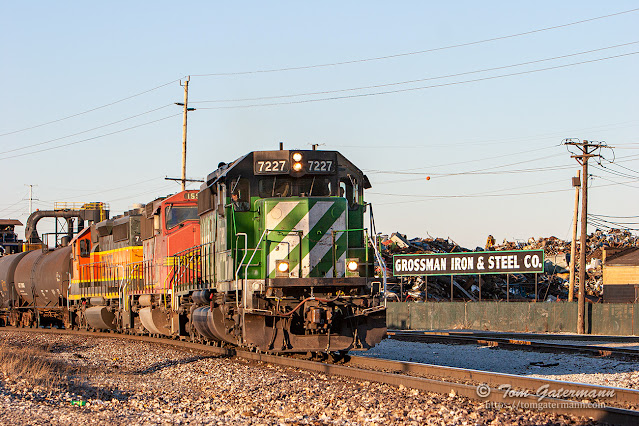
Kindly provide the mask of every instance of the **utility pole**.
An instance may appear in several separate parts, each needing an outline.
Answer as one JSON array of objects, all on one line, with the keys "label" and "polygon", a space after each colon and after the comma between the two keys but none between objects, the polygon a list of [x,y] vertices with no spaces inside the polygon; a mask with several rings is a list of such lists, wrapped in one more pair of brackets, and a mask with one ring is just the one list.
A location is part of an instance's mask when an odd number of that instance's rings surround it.
[{"label": "utility pole", "polygon": [[575,278],[575,267],[576,263],[575,259],[576,255],[576,244],[578,220],[579,200],[579,190],[581,185],[580,180],[580,170],[578,170],[576,177],[572,178],[572,184],[575,189],[575,197],[572,230],[571,252],[570,257],[570,261],[569,290],[568,301],[571,302],[573,301]]},{"label": "utility pole", "polygon": [[33,214],[33,205],[32,205],[34,200],[38,200],[33,198],[33,187],[38,185],[26,185],[26,184],[24,185],[29,187],[29,214],[30,216],[32,212]]},{"label": "utility pole", "polygon": [[188,111],[194,111],[196,108],[188,108],[188,88],[190,80],[190,76],[187,76],[183,85],[181,80],[180,84],[184,89],[184,103],[175,103],[176,105],[183,106],[183,127],[182,150],[182,169],[181,188],[183,192],[187,181],[186,176],[186,163],[187,141],[187,115]]},{"label": "utility pole", "polygon": [[571,155],[571,158],[575,158],[582,166],[582,178],[581,187],[582,191],[581,220],[580,251],[579,276],[578,310],[577,327],[578,334],[585,334],[585,292],[586,270],[586,248],[587,226],[588,180],[588,158],[601,156],[594,153],[603,147],[610,148],[606,143],[575,139],[564,139],[564,145],[576,147],[581,153]]}]

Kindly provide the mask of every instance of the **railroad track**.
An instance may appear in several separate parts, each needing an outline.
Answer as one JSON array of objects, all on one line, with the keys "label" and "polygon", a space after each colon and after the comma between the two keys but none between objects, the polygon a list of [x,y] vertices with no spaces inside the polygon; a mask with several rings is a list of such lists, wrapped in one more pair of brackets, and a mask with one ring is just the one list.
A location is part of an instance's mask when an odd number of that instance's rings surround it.
[{"label": "railroad track", "polygon": [[[442,343],[473,344],[519,350],[525,349],[541,352],[578,354],[603,357],[628,358],[639,359],[639,350],[625,348],[596,345],[588,345],[566,344],[544,342],[537,340],[531,340],[503,337],[498,337],[489,335],[445,333],[439,332],[407,331],[388,331],[388,337],[395,340],[415,342],[432,343]],[[538,337],[538,339],[543,339],[543,337]]]},{"label": "railroad track", "polygon": [[[332,363],[218,347],[184,341],[133,335],[52,329],[26,329],[5,327],[0,330],[76,335],[103,338],[115,338],[142,341],[201,351],[214,354],[316,372],[324,374],[381,383],[448,395],[455,395],[494,404],[500,404],[570,415],[590,417],[597,421],[612,424],[639,424],[639,411],[622,407],[639,408],[639,391],[628,389],[581,384],[498,373],[389,360],[358,356],[347,356],[340,362]],[[562,389],[587,392],[602,392],[597,395],[607,395],[604,399],[591,398],[591,402],[602,402],[601,406],[584,403],[585,397],[567,398],[544,397],[540,400],[537,392],[540,388],[549,391]],[[511,386],[507,390],[502,385]],[[614,403],[617,407],[607,406]]]}]

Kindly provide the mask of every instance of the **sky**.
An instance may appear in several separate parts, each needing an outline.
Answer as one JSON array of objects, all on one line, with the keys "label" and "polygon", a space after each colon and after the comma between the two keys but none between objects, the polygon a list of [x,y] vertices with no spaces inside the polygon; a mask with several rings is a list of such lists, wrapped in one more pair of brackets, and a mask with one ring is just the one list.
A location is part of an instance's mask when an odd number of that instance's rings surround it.
[{"label": "sky", "polygon": [[[448,238],[465,247],[483,246],[489,233],[499,241],[553,236],[570,240],[574,200],[571,179],[580,167],[562,142],[566,138],[604,142],[609,146],[589,163],[589,214],[637,229],[639,174],[638,128],[639,6],[634,1],[500,1],[208,2],[54,2],[4,2],[0,42],[0,81],[4,101],[0,105],[0,218],[28,219],[29,185],[33,185],[33,209],[52,209],[55,202],[108,202],[113,216],[141,203],[179,191],[179,184],[163,178],[181,176],[182,109],[173,102],[183,102],[182,81],[190,75],[188,133],[187,176],[202,180],[221,161],[229,162],[251,151],[284,148],[338,150],[367,173],[373,187],[365,195],[373,207],[378,232]],[[41,221],[38,230],[49,233],[54,225]]]}]

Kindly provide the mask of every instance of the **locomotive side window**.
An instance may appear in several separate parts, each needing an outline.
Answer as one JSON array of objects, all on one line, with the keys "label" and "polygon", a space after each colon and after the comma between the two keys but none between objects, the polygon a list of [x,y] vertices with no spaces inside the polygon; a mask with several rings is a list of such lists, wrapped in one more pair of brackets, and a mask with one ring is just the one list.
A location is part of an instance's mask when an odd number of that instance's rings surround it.
[{"label": "locomotive side window", "polygon": [[171,229],[186,221],[191,220],[197,220],[198,218],[197,206],[180,206],[168,205],[165,209],[165,219],[166,229]]},{"label": "locomotive side window", "polygon": [[244,212],[250,210],[250,191],[249,180],[245,178],[237,178],[232,181],[230,190],[231,196],[231,201],[233,205],[234,210],[238,212]]},{"label": "locomotive side window", "polygon": [[90,253],[89,241],[86,239],[82,239],[84,240],[80,240],[80,257],[84,258],[89,257]]},{"label": "locomotive side window", "polygon": [[348,176],[349,177],[340,179],[340,186],[339,195],[346,199],[351,209],[356,207],[358,203],[358,188],[357,181]]}]

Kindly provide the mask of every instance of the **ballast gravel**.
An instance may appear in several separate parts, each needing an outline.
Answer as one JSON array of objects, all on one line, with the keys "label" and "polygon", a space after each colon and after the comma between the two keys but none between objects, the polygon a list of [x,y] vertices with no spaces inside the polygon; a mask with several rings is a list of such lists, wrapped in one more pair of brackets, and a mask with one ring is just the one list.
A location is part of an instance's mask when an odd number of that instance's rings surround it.
[{"label": "ballast gravel", "polygon": [[405,361],[511,374],[605,386],[639,389],[639,362],[632,360],[626,361],[613,358],[556,353],[537,352],[525,350],[510,350],[472,344],[453,344],[407,342],[389,339],[385,339],[372,349],[358,355]]},{"label": "ballast gravel", "polygon": [[482,403],[453,395],[440,395],[366,381],[362,382],[265,364],[212,356],[202,352],[184,350],[146,342],[28,332],[1,331],[3,349],[19,351],[37,347],[45,348],[43,356],[56,365],[62,364],[69,372],[60,382],[35,385],[25,378],[17,379],[9,372],[4,372],[0,382],[0,423],[19,425],[81,425],[85,424],[136,425],[210,424],[219,425],[295,425],[300,424],[331,425],[512,424],[538,425],[555,424],[595,424],[585,419],[506,407],[498,409],[487,407]]}]

